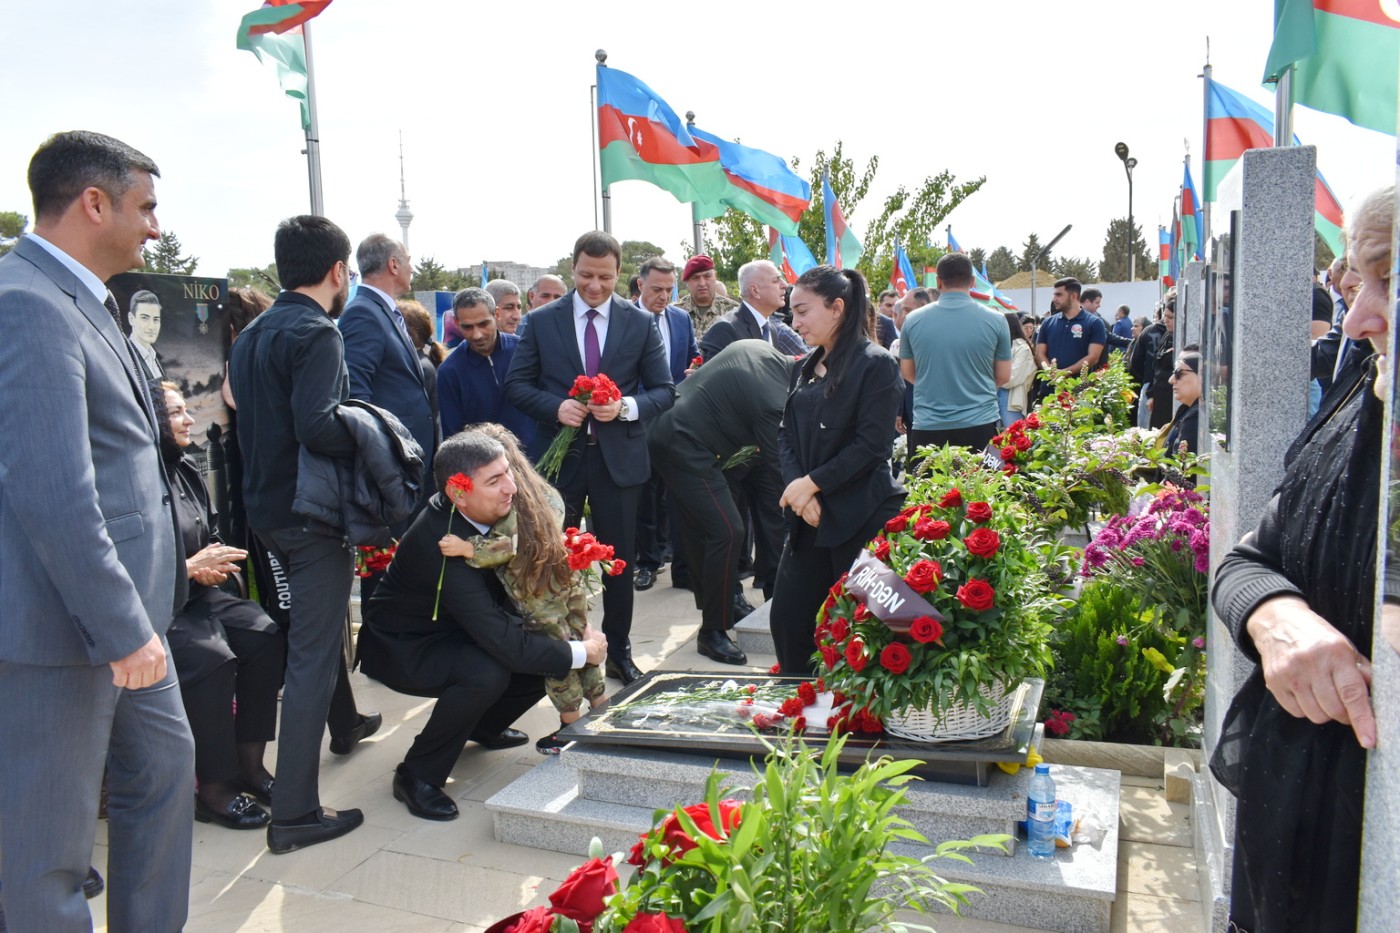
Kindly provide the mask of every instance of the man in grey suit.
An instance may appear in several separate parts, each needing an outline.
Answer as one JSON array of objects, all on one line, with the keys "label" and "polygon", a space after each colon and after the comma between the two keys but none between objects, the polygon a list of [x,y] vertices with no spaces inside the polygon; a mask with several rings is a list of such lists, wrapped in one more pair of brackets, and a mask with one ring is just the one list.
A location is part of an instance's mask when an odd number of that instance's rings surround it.
[{"label": "man in grey suit", "polygon": [[90,931],[93,923],[82,889],[92,851],[104,763],[109,771],[108,930],[179,931],[186,919],[192,845],[193,745],[164,634],[186,591],[184,560],[175,531],[171,492],[158,454],[155,414],[132,349],[118,328],[119,309],[103,281],[142,264],[141,247],[159,236],[153,180],[159,170],[149,158],[115,139],[87,131],[50,137],[33,156],[27,173],[36,215],[34,231],[0,261],[0,326],[27,339],[0,342],[0,676],[0,897],[12,933]]}]

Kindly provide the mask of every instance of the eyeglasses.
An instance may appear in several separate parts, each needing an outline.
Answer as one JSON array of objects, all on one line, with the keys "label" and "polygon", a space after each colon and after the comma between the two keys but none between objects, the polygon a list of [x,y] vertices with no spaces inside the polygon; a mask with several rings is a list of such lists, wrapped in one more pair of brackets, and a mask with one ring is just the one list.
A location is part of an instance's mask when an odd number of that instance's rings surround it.
[{"label": "eyeglasses", "polygon": [[1186,374],[1190,374],[1194,375],[1198,373],[1188,367],[1182,367],[1177,367],[1171,374],[1173,378],[1180,378]]}]

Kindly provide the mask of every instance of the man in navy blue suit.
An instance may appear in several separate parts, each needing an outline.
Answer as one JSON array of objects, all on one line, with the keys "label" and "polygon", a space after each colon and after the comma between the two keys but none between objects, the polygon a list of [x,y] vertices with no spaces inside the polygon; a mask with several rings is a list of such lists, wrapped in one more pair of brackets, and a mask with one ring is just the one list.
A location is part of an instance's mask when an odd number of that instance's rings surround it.
[{"label": "man in navy blue suit", "polygon": [[[672,377],[677,385],[684,379],[692,362],[700,354],[689,313],[670,304],[677,282],[677,268],[662,256],[646,259],[639,271],[640,294],[639,305],[652,314],[661,338]],[[671,540],[673,556],[677,561],[673,569],[683,567],[683,557],[676,553],[680,547],[678,534],[668,534],[666,519],[668,515],[666,486],[654,473],[643,490],[638,517],[635,589],[642,592],[652,587],[662,566],[667,537]]]},{"label": "man in navy blue suit", "polygon": [[[554,483],[565,500],[567,525],[580,525],[586,499],[591,505],[590,526],[601,542],[612,545],[621,556],[634,555],[637,511],[643,487],[651,475],[646,433],[647,422],[674,405],[675,390],[660,334],[650,314],[613,294],[620,274],[621,246],[610,234],[595,230],[578,238],[573,251],[574,291],[530,314],[505,383],[506,400],[539,423],[530,455],[538,461],[563,424],[580,429]],[[605,578],[603,630],[608,642],[607,674],[629,684],[642,676],[631,658],[629,638],[633,604],[633,567],[630,562],[622,574]],[[567,396],[578,375],[608,375],[623,393],[620,402],[586,405]]]},{"label": "man in navy blue suit", "polygon": [[436,438],[434,415],[417,355],[395,298],[409,291],[412,274],[411,260],[402,244],[382,234],[372,234],[359,244],[355,257],[361,273],[361,285],[339,320],[351,398],[366,401],[391,412],[407,427],[423,451],[424,471],[423,491],[433,486],[429,479]]}]

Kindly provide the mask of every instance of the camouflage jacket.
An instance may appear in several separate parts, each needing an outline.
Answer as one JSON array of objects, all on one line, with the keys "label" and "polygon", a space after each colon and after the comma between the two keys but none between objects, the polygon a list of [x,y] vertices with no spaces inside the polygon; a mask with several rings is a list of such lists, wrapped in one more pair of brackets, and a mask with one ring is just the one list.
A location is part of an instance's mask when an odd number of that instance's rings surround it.
[{"label": "camouflage jacket", "polygon": [[700,339],[713,322],[722,315],[738,308],[741,302],[721,295],[716,295],[712,304],[707,308],[703,309],[697,308],[691,295],[687,294],[674,304],[685,311],[690,315],[694,327],[696,340]]}]

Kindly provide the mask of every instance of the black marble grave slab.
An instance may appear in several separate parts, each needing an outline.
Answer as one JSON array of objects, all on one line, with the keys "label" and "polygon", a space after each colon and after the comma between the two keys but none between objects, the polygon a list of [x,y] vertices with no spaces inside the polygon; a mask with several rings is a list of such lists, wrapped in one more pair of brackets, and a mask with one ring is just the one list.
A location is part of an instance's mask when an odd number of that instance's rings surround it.
[{"label": "black marble grave slab", "polygon": [[[663,749],[715,758],[762,759],[767,753],[762,738],[772,741],[785,733],[786,726],[764,730],[762,735],[736,712],[748,696],[761,709],[793,694],[804,679],[772,675],[677,672],[653,672],[615,694],[606,708],[587,715],[559,732],[562,738],[584,744]],[[841,766],[856,769],[872,754],[920,761],[914,773],[927,780],[986,786],[990,767],[1001,761],[1025,764],[1035,730],[1044,682],[1036,678],[1021,685],[1008,728],[995,735],[977,740],[932,744],[883,735],[852,733],[841,755]],[[809,729],[803,737],[809,747],[822,748],[830,737],[827,732]]]}]

